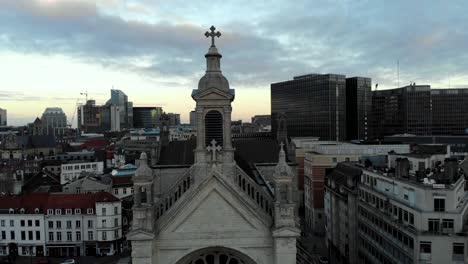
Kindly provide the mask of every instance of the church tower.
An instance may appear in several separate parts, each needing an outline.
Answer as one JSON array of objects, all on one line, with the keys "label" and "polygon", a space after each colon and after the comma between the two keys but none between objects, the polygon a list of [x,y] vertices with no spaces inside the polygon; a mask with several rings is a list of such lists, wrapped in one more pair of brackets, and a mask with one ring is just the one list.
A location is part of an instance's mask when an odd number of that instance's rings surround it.
[{"label": "church tower", "polygon": [[283,148],[285,144],[281,143],[281,150],[280,150],[278,163],[275,168],[273,176],[275,186],[274,191],[275,200],[274,219],[274,226],[272,230],[274,242],[274,248],[276,264],[289,263],[295,263],[296,259],[296,238],[300,236],[300,231],[296,226],[296,205],[294,201],[294,184],[293,182],[294,174],[290,167],[286,161],[286,154]]},{"label": "church tower", "polygon": [[222,73],[220,66],[220,61],[222,56],[218,51],[215,45],[215,37],[221,37],[221,32],[215,32],[216,28],[212,25],[211,32],[205,32],[205,37],[211,37],[211,45],[205,57],[207,66],[205,75],[200,80],[198,84],[198,89],[193,90],[192,97],[196,102],[196,106],[195,110],[197,117],[197,145],[195,151],[195,167],[198,175],[205,175],[211,169],[216,169],[222,174],[234,177],[235,172],[234,149],[232,145],[231,132],[231,114],[232,110],[231,103],[234,99],[235,93],[233,89],[230,89],[228,81]]}]

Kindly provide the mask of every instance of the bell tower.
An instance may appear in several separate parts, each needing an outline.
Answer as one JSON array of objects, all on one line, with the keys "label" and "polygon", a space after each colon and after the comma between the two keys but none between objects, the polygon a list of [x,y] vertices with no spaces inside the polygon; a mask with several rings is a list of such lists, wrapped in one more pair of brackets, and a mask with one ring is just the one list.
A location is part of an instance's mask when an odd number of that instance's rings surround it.
[{"label": "bell tower", "polygon": [[195,151],[195,167],[199,175],[205,175],[211,169],[215,169],[221,172],[225,175],[234,175],[235,166],[234,157],[234,149],[232,145],[231,132],[231,114],[232,110],[231,103],[234,99],[235,95],[234,89],[230,89],[228,81],[222,73],[220,66],[220,61],[222,56],[215,45],[215,38],[221,36],[220,31],[216,32],[216,28],[212,25],[210,32],[206,32],[205,36],[211,39],[211,45],[206,55],[206,70],[205,74],[200,80],[198,84],[198,89],[192,90],[192,98],[196,101],[197,129],[197,145]]}]

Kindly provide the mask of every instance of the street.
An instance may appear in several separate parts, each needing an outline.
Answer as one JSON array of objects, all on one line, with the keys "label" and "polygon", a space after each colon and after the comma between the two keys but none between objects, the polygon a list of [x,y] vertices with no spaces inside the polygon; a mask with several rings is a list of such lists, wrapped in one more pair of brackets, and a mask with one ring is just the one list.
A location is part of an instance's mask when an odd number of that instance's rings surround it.
[{"label": "street", "polygon": [[[128,257],[128,255],[115,255],[117,256],[101,257],[90,257],[86,256],[80,257],[76,257],[72,258],[76,261],[77,264],[114,264],[116,263],[122,258]],[[67,257],[62,258],[40,257],[17,257],[14,263],[17,264],[34,264],[38,261],[42,259],[48,259],[51,263],[52,264],[58,264],[62,261],[68,259],[72,259],[70,258],[65,258]]]}]

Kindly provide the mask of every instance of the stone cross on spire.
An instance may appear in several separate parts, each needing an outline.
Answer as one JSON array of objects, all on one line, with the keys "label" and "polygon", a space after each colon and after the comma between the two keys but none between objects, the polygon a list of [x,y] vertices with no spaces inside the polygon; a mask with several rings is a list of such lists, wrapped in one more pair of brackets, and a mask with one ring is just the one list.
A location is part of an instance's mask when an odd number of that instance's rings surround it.
[{"label": "stone cross on spire", "polygon": [[212,152],[212,163],[215,164],[217,160],[216,156],[216,152],[219,151],[221,151],[221,147],[216,145],[217,143],[215,139],[214,138],[211,142],[211,145],[207,147],[207,150],[211,152]]},{"label": "stone cross on spire", "polygon": [[205,35],[207,38],[210,37],[212,38],[211,43],[212,43],[211,46],[215,46],[215,37],[219,37],[218,38],[222,35],[221,34],[218,30],[218,32],[215,32],[216,28],[213,26],[210,27],[211,32],[206,31]]}]

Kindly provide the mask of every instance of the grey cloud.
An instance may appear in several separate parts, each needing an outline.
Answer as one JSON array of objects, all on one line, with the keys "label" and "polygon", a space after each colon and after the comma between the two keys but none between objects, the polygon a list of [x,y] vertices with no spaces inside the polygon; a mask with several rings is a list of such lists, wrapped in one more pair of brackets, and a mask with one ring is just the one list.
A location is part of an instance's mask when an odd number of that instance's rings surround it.
[{"label": "grey cloud", "polygon": [[[468,32],[463,28],[467,21],[464,13],[468,6],[465,1],[455,0],[449,5],[445,3],[428,3],[424,1],[387,1],[383,2],[365,1],[315,1],[299,0],[287,6],[282,0],[275,3],[253,3],[259,12],[244,13],[249,9],[240,7],[241,13],[219,26],[224,35],[217,45],[223,55],[223,70],[233,86],[254,87],[268,87],[270,83],[290,78],[294,75],[310,72],[335,72],[350,75],[370,76],[383,87],[395,85],[396,60],[400,61],[402,82],[437,82],[448,75],[465,76],[468,65],[468,55],[464,47],[468,41]],[[196,82],[204,70],[204,53],[208,47],[208,42],[202,35],[207,25],[179,24],[175,25],[168,22],[148,23],[123,19],[119,17],[104,14],[94,5],[69,1],[59,2],[54,8],[45,8],[33,0],[3,1],[0,5],[0,45],[24,52],[61,53],[89,62],[136,72],[147,78],[160,80],[166,77],[183,77],[185,81],[172,82],[173,87],[185,87]],[[182,4],[176,2],[176,10],[181,13],[202,9],[198,2]],[[147,60],[143,66],[136,62],[143,57]],[[244,6],[234,1],[227,6]],[[140,1],[146,6],[153,1]],[[219,10],[221,4],[212,4]],[[161,7],[163,13],[170,7]],[[171,11],[166,18],[175,14]],[[164,1],[155,1],[162,5]],[[213,10],[206,12],[213,14]]]}]

